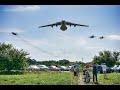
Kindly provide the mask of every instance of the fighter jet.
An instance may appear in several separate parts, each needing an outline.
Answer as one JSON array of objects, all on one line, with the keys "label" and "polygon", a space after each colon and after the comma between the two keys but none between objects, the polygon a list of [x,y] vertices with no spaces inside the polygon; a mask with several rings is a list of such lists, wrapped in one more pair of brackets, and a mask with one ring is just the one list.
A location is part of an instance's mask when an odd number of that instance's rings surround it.
[{"label": "fighter jet", "polygon": [[100,37],[99,38],[99,39],[103,39],[105,37],[102,36]]},{"label": "fighter jet", "polygon": [[17,35],[19,35],[17,33],[13,32],[10,34]]},{"label": "fighter jet", "polygon": [[93,35],[88,38],[94,38],[96,36]]},{"label": "fighter jet", "polygon": [[74,23],[68,22],[64,20],[62,20],[62,21],[51,24],[42,26],[37,27],[39,28],[46,27],[51,26],[51,27],[55,26],[58,27],[56,26],[61,25],[60,28],[62,31],[68,30],[67,29],[66,25],[73,26],[75,27],[78,26],[90,27],[87,25],[83,25]]}]

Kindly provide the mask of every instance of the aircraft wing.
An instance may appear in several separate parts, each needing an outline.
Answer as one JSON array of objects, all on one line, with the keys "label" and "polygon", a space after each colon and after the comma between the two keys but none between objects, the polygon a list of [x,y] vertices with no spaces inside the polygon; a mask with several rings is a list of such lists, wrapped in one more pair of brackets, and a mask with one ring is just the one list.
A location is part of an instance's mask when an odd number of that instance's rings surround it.
[{"label": "aircraft wing", "polygon": [[52,24],[41,26],[39,26],[39,28],[51,26],[51,27],[61,25],[61,22],[57,22]]},{"label": "aircraft wing", "polygon": [[84,25],[72,23],[70,22],[66,22],[66,26],[67,25],[73,26],[71,25],[75,26],[79,26],[90,27],[88,25]]}]

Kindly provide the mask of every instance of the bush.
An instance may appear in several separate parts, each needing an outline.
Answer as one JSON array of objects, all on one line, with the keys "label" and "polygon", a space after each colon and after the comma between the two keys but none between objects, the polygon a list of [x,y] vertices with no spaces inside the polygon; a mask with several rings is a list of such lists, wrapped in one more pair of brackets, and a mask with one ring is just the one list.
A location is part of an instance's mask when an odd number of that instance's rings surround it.
[{"label": "bush", "polygon": [[24,71],[16,70],[12,70],[10,71],[0,71],[0,75],[19,75],[24,74]]}]

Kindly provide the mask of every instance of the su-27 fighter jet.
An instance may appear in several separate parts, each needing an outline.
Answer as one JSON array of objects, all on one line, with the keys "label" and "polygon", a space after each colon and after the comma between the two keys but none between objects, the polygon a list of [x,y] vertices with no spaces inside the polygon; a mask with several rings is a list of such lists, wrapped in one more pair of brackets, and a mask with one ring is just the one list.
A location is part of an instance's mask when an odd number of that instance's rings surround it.
[{"label": "su-27 fighter jet", "polygon": [[10,34],[17,35],[19,35],[17,33],[13,32]]},{"label": "su-27 fighter jet", "polygon": [[95,38],[95,36],[93,35],[88,38]]},{"label": "su-27 fighter jet", "polygon": [[105,37],[102,36],[100,37],[99,38],[99,39],[103,39]]},{"label": "su-27 fighter jet", "polygon": [[[97,36],[92,35],[88,38],[95,38]],[[98,38],[101,39],[106,38],[102,36],[100,37]]]},{"label": "su-27 fighter jet", "polygon": [[60,21],[62,22],[57,22],[52,24],[41,26],[39,26],[39,28],[51,26],[51,27],[55,26],[58,27],[56,26],[61,25],[60,29],[63,31],[67,30],[67,29],[66,25],[73,26],[75,27],[78,26],[90,27],[87,25],[76,24],[74,23],[68,22],[64,20]]}]

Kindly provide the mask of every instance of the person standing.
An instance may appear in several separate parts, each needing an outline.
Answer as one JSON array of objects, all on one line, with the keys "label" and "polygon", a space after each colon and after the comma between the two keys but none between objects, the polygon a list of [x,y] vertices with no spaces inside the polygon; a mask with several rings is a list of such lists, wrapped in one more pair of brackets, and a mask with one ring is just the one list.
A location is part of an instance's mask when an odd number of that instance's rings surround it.
[{"label": "person standing", "polygon": [[77,71],[75,65],[73,71],[74,69],[74,76],[77,76]]},{"label": "person standing", "polygon": [[104,80],[106,77],[106,70],[107,68],[105,63],[103,63],[102,66],[103,73],[104,75]]},{"label": "person standing", "polygon": [[80,66],[76,61],[75,67],[77,76],[79,76],[79,70]]},{"label": "person standing", "polygon": [[93,81],[94,83],[96,78],[96,83],[98,83],[97,76],[97,66],[95,62],[93,64],[93,72],[92,70],[93,74]]}]

